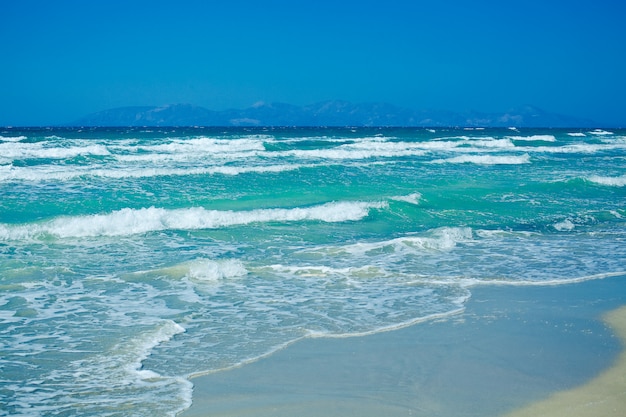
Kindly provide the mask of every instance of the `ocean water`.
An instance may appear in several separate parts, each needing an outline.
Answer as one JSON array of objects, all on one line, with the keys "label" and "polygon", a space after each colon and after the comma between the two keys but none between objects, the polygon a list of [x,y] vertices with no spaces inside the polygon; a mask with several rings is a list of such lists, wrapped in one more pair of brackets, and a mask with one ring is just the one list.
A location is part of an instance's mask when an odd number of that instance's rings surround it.
[{"label": "ocean water", "polygon": [[626,130],[606,130],[301,128],[251,129],[184,128],[54,129],[0,129],[0,415],[58,416],[173,416],[191,405],[191,376],[232,368],[255,360],[305,337],[364,335],[459,313],[472,295],[472,288],[485,285],[550,286],[625,274],[626,270]]}]

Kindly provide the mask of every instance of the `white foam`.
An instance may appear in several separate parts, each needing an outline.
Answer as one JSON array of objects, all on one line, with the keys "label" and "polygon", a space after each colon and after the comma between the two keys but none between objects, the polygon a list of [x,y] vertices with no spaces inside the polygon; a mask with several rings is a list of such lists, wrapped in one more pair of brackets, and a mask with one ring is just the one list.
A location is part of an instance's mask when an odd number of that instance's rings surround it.
[{"label": "white foam", "polygon": [[567,219],[553,225],[554,228],[559,231],[572,231],[575,227],[574,223],[571,220]]},{"label": "white foam", "polygon": [[519,141],[535,141],[552,142],[556,142],[556,137],[552,135],[533,135],[529,136],[512,136],[508,137],[509,139]]},{"label": "white foam", "polygon": [[596,129],[587,133],[600,136],[612,135],[615,133],[608,131],[600,129]]},{"label": "white foam", "polygon": [[381,333],[403,329],[424,322],[445,319],[458,315],[464,312],[466,307],[462,306],[470,299],[471,295],[469,293],[466,295],[457,299],[456,304],[460,305],[461,307],[442,313],[437,313],[426,315],[422,317],[418,317],[407,321],[395,324],[389,325],[366,331],[334,334],[311,332],[306,336],[309,338],[319,338],[340,339],[347,338],[368,336]]},{"label": "white foam", "polygon": [[323,221],[324,222],[340,222],[360,220],[368,215],[370,209],[387,207],[385,203],[370,203],[358,202],[336,202],[310,207],[286,209],[261,209],[246,211],[228,211],[208,210],[201,207],[169,210],[155,207],[136,209],[127,208],[107,214],[57,218],[51,221],[37,224],[17,225],[0,224],[0,240],[16,240],[29,239],[50,235],[62,238],[104,236],[119,236],[166,230],[187,230],[208,229],[267,222]]},{"label": "white foam", "polygon": [[363,242],[334,249],[333,252],[337,250],[355,255],[363,255],[369,253],[375,253],[385,249],[390,248],[396,252],[410,252],[412,253],[426,251],[448,251],[454,248],[458,243],[470,241],[473,235],[472,229],[464,227],[444,227],[429,231],[427,236],[407,236],[384,241],[374,242],[367,243]]},{"label": "white foam", "polygon": [[17,136],[11,137],[1,136],[0,134],[0,141],[9,142],[18,142],[27,139],[27,137],[25,136]]},{"label": "white foam", "polygon": [[82,155],[92,155],[103,156],[110,155],[109,151],[105,146],[98,144],[86,144],[83,146],[57,147],[48,147],[43,143],[0,143],[0,153],[4,158],[19,159],[62,159],[71,158]]},{"label": "white foam", "polygon": [[[157,346],[171,341],[175,336],[186,332],[185,328],[171,320],[163,320],[151,329],[139,333],[134,337],[114,346],[111,350],[87,359],[76,361],[70,364],[70,368],[74,368],[74,379],[80,390],[87,390],[84,400],[94,402],[88,406],[98,409],[112,400],[112,393],[124,394],[133,393],[139,403],[146,398],[141,398],[139,394],[148,395],[149,400],[154,401],[150,396],[159,391],[170,396],[164,402],[163,406],[173,415],[189,407],[191,403],[192,384],[183,377],[164,376],[154,371],[143,368],[143,363]],[[120,396],[120,402],[127,401],[125,394]],[[103,391],[95,393],[91,390]],[[81,382],[86,385],[81,387]]]},{"label": "white foam", "polygon": [[561,278],[545,280],[520,280],[500,279],[496,278],[490,279],[485,278],[472,280],[467,282],[469,287],[474,286],[496,285],[501,286],[518,286],[523,287],[534,286],[538,287],[549,286],[567,285],[572,284],[621,276],[626,276],[626,271],[617,271],[570,278]]},{"label": "white foam", "polygon": [[481,229],[474,232],[479,237],[488,239],[513,236],[514,237],[520,237],[527,238],[531,236],[539,236],[540,234],[539,232],[523,231],[516,231],[497,229],[489,230],[491,229]]},{"label": "white foam", "polygon": [[623,143],[613,141],[609,143],[599,144],[593,144],[579,143],[562,146],[541,146],[533,148],[527,147],[520,147],[517,149],[529,152],[538,153],[559,154],[557,153],[570,154],[591,154],[599,152],[614,150],[621,150],[626,148],[625,144]]},{"label": "white foam", "polygon": [[509,149],[516,147],[509,138],[502,139],[488,138],[481,139],[473,139],[467,142],[472,146],[482,148],[488,148]]},{"label": "white foam", "polygon": [[568,136],[575,137],[586,137],[586,135],[584,133],[580,132],[570,132],[572,133],[567,133]]},{"label": "white foam", "polygon": [[372,266],[351,267],[339,268],[335,268],[323,265],[294,266],[290,265],[275,264],[263,267],[263,269],[269,269],[275,272],[285,274],[285,273],[299,277],[309,278],[307,277],[322,278],[330,276],[346,276],[365,277],[369,276],[378,277],[389,274],[380,268]]},{"label": "white foam", "polygon": [[467,152],[494,152],[500,150],[510,150],[515,148],[515,144],[508,138],[502,139],[498,139],[491,137],[474,138],[466,136],[460,136],[456,137],[451,137],[441,138],[430,141],[413,143],[413,147],[429,151],[444,151]]},{"label": "white foam", "polygon": [[425,154],[425,151],[419,143],[399,142],[386,142],[382,140],[370,140],[338,146],[334,148],[324,149],[302,150],[292,150],[272,153],[267,156],[280,157],[291,156],[306,159],[327,159],[336,160],[359,159],[364,159],[380,157],[420,156]]},{"label": "white foam", "polygon": [[188,264],[188,276],[195,280],[202,281],[215,282],[226,279],[245,276],[249,273],[241,261],[234,259],[221,260],[215,261],[207,259],[198,259]]},{"label": "white foam", "polygon": [[623,219],[625,217],[617,211],[615,210],[610,210],[610,213],[615,217],[619,219]]},{"label": "white foam", "polygon": [[397,196],[391,197],[391,200],[400,201],[405,202],[410,204],[419,205],[422,198],[422,194],[418,192],[416,192],[411,194],[403,196]]},{"label": "white foam", "polygon": [[528,154],[517,156],[505,156],[483,155],[463,155],[451,158],[434,160],[432,163],[470,163],[482,165],[514,165],[530,163],[530,158]]},{"label": "white foam", "polygon": [[588,181],[602,185],[618,187],[622,187],[626,185],[626,175],[618,177],[609,177],[593,175],[587,178]]},{"label": "white foam", "polygon": [[[140,379],[144,379],[147,374],[140,372],[142,367],[142,362],[147,359],[151,352],[155,347],[172,339],[175,335],[183,333],[186,331],[181,325],[171,320],[166,320],[152,331],[141,334],[136,339],[115,348],[114,351],[119,356],[125,357],[127,362],[125,366],[127,370],[137,375]],[[153,378],[159,375],[151,371],[148,378]]]},{"label": "white foam", "polygon": [[313,164],[306,165],[294,164],[281,164],[279,165],[242,166],[223,166],[207,167],[179,168],[131,168],[133,167],[103,169],[74,166],[18,167],[10,165],[0,165],[0,181],[31,181],[35,182],[48,181],[65,181],[87,176],[91,177],[110,178],[120,179],[125,178],[144,178],[166,176],[211,175],[230,175],[235,176],[250,173],[272,173],[285,172],[303,168],[318,166]]},{"label": "white foam", "polygon": [[237,139],[219,139],[202,137],[187,139],[175,139],[168,142],[151,145],[138,145],[134,143],[130,143],[117,145],[111,145],[111,149],[115,151],[119,160],[134,161],[169,159],[175,160],[196,159],[208,156],[212,158],[240,158],[252,155],[265,150],[264,145],[262,140],[249,138]]}]

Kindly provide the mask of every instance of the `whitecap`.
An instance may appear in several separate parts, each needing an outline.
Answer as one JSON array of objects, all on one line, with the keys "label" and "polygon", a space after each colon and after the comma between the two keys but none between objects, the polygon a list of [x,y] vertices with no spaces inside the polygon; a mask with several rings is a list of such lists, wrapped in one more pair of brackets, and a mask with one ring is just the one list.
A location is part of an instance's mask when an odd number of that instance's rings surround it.
[{"label": "whitecap", "polygon": [[530,158],[528,154],[517,156],[505,156],[483,155],[463,155],[451,158],[434,160],[432,163],[472,163],[482,165],[514,165],[530,163]]},{"label": "whitecap", "polygon": [[425,236],[406,236],[389,240],[374,242],[362,242],[337,248],[326,248],[332,252],[343,252],[358,255],[374,254],[382,251],[389,250],[397,252],[410,252],[412,253],[426,251],[448,251],[454,249],[458,243],[470,241],[473,235],[472,229],[465,227],[444,227],[429,231]]},{"label": "whitecap", "polygon": [[614,133],[612,132],[600,129],[596,129],[587,133],[600,136],[609,135],[613,135]]},{"label": "whitecap", "polygon": [[419,205],[422,198],[422,194],[418,192],[417,192],[407,195],[399,196],[395,196],[391,197],[391,200],[405,202],[410,204]]},{"label": "whitecap", "polygon": [[508,137],[509,139],[519,141],[536,141],[551,142],[555,142],[557,138],[553,135],[533,135],[531,136],[512,136]]},{"label": "whitecap", "polygon": [[198,259],[187,264],[188,272],[188,276],[194,280],[206,282],[217,282],[221,280],[246,276],[248,271],[240,260],[232,259],[222,260]]},{"label": "whitecap", "polygon": [[255,223],[308,221],[340,222],[361,220],[368,215],[370,209],[387,207],[386,203],[356,202],[334,202],[310,207],[285,209],[260,209],[245,211],[230,211],[208,210],[201,207],[171,210],[153,207],[138,209],[125,208],[108,214],[68,217],[60,217],[47,222],[22,225],[0,224],[0,240],[13,240],[32,239],[49,235],[61,238],[129,235],[166,230],[188,230],[211,229]]},{"label": "whitecap", "polygon": [[390,142],[375,140],[368,140],[370,141],[357,142],[328,149],[302,150],[293,150],[273,153],[272,156],[281,157],[289,156],[307,159],[331,159],[335,160],[362,159],[381,157],[420,156],[426,154],[419,143],[399,142]]},{"label": "whitecap", "polygon": [[114,178],[118,179],[129,178],[143,178],[169,176],[212,175],[229,175],[233,176],[250,173],[276,173],[297,170],[302,168],[318,166],[314,164],[302,165],[298,164],[281,164],[277,165],[243,166],[224,166],[180,168],[164,168],[160,167],[150,168],[132,168],[132,167],[101,169],[78,166],[58,166],[30,167],[26,168],[9,165],[0,165],[0,181],[31,181],[35,182],[52,181],[65,181],[83,177]]},{"label": "whitecap", "polygon": [[572,231],[575,227],[574,223],[571,220],[567,219],[553,225],[554,228],[558,231]]},{"label": "whitecap", "polygon": [[25,136],[8,136],[10,137],[2,136],[0,134],[0,141],[9,142],[18,142],[27,139],[27,137]]},{"label": "whitecap", "polygon": [[626,185],[626,174],[619,177],[609,177],[603,176],[593,175],[585,179],[591,182],[607,186],[622,187]]},{"label": "whitecap", "polygon": [[87,155],[106,156],[111,154],[105,146],[97,144],[90,144],[83,146],[59,147],[53,147],[45,146],[41,143],[12,143],[0,143],[0,152],[5,158],[18,159],[64,159],[71,158],[82,155]]}]

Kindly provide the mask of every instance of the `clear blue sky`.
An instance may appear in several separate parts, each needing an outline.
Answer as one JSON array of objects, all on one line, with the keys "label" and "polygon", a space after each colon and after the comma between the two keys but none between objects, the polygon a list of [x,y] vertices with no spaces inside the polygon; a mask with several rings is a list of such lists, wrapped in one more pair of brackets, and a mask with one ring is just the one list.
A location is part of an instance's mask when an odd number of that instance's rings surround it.
[{"label": "clear blue sky", "polygon": [[356,102],[385,102],[415,109],[498,111],[529,103],[549,111],[590,118],[602,123],[626,125],[626,3],[622,0],[516,0],[346,1],[336,0],[284,1],[220,0],[0,0],[0,125],[46,125],[71,121],[89,113],[118,106],[190,103],[216,110],[247,107],[259,101],[307,104],[330,99],[341,99]]}]

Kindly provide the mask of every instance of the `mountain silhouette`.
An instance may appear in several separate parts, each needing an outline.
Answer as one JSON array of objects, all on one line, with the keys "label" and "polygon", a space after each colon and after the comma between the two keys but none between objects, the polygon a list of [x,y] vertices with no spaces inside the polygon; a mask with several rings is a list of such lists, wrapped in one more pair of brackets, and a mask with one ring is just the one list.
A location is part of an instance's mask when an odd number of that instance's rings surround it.
[{"label": "mountain silhouette", "polygon": [[246,109],[234,109],[215,111],[189,104],[177,104],[162,106],[124,107],[109,109],[88,115],[68,124],[72,126],[99,126],[103,127],[126,126],[320,126],[460,127],[597,127],[597,123],[590,120],[547,112],[536,107],[528,105],[500,113],[487,113],[474,111],[464,112],[456,112],[436,110],[412,110],[384,103],[362,103],[356,104],[345,101],[333,100],[302,106],[283,103],[259,103]]}]

